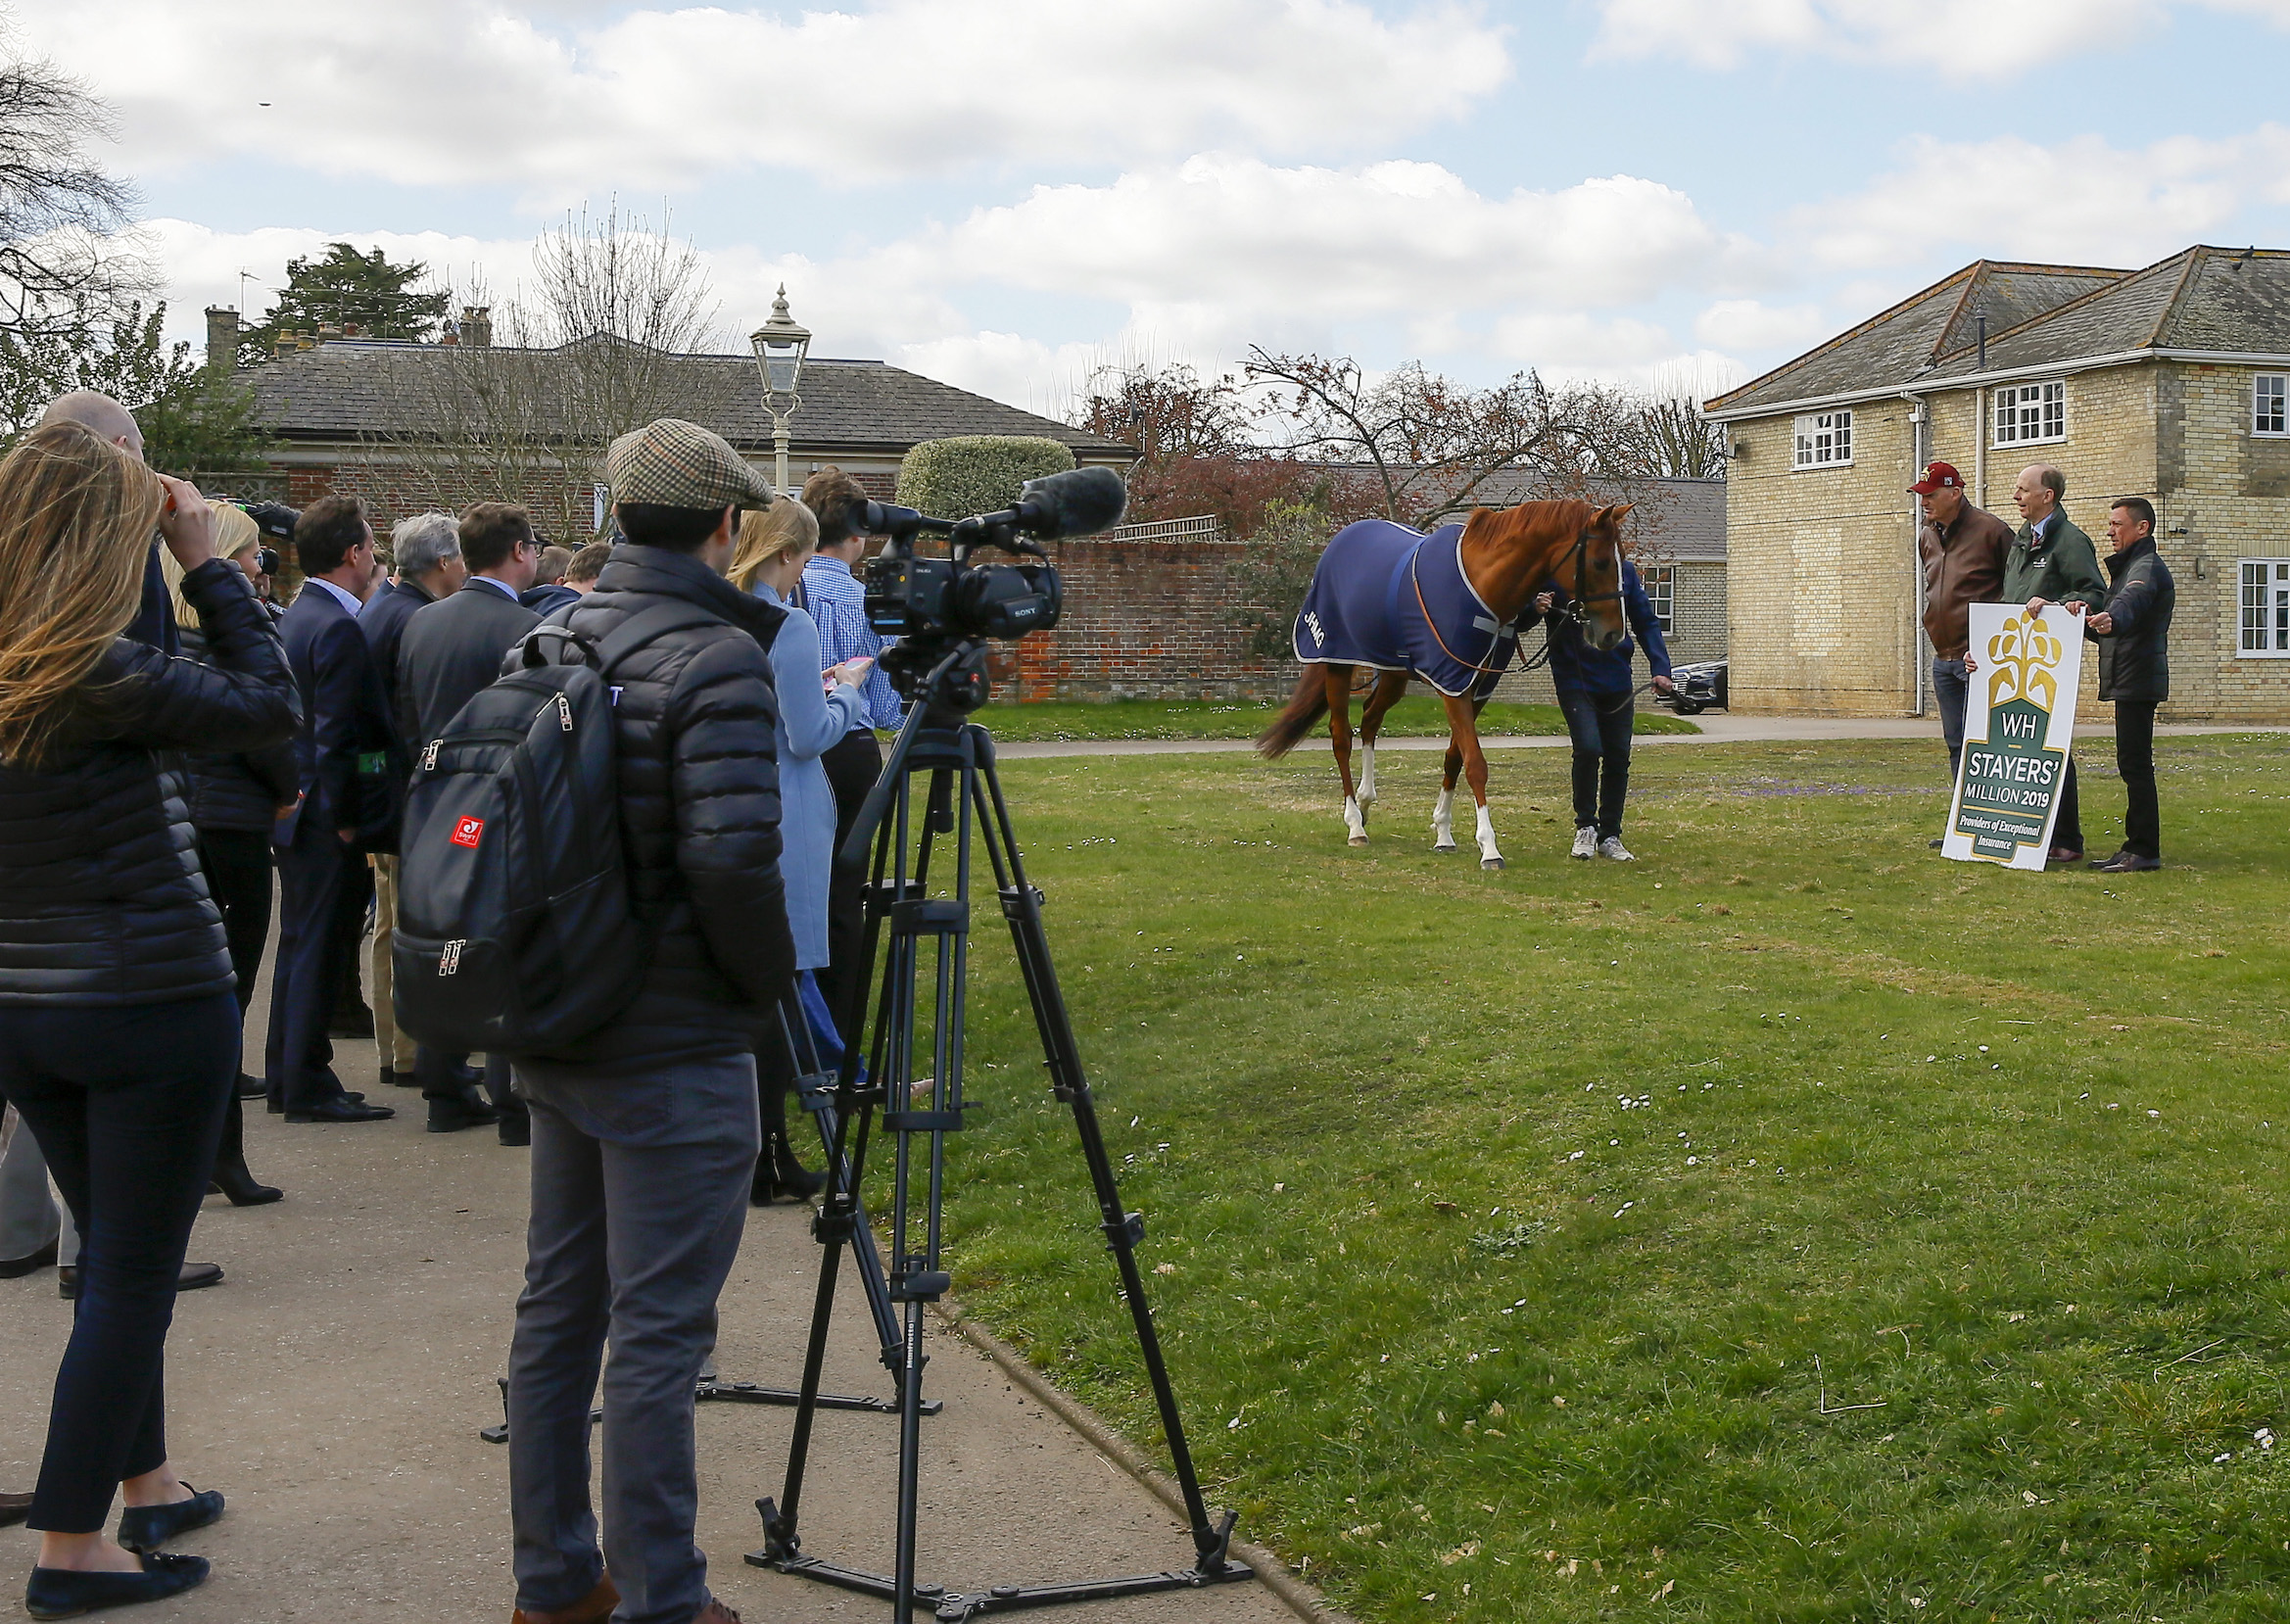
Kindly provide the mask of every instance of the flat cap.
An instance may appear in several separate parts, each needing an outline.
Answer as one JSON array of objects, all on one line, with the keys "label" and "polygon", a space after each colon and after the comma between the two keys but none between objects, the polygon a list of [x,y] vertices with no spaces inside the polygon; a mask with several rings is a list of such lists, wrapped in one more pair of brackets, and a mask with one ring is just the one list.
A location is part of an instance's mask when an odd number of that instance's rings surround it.
[{"label": "flat cap", "polygon": [[717,434],[686,420],[664,417],[612,441],[605,468],[614,502],[646,503],[691,509],[766,508],[775,500],[771,485]]}]

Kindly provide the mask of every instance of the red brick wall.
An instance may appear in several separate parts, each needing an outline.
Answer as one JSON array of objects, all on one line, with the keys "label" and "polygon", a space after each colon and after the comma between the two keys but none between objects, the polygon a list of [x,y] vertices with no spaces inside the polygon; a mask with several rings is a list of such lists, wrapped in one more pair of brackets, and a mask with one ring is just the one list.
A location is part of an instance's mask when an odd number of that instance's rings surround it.
[{"label": "red brick wall", "polygon": [[[1064,610],[1060,626],[996,651],[992,671],[999,694],[1030,701],[1053,699],[1286,697],[1299,672],[1293,660],[1258,661],[1247,653],[1247,633],[1232,622],[1232,566],[1241,549],[1229,541],[1190,538],[1180,541],[1107,541],[1084,539],[1053,544],[1051,550],[1065,582]],[[299,508],[337,489],[364,497],[372,507],[375,528],[383,537],[396,520],[433,505],[425,495],[396,487],[386,466],[297,466],[290,469],[288,502]]]}]

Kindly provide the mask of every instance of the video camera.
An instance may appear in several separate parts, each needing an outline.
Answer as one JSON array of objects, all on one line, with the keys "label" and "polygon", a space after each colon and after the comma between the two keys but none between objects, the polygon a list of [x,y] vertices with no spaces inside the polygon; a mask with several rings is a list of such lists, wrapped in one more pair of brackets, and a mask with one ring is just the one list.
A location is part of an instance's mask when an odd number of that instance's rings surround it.
[{"label": "video camera", "polygon": [[[1063,582],[1039,543],[1102,532],[1121,522],[1127,495],[1121,476],[1106,467],[1076,469],[1026,482],[1016,506],[956,521],[931,517],[908,507],[869,502],[857,517],[866,531],[888,539],[867,569],[865,613],[877,633],[901,640],[882,660],[897,691],[909,698],[957,645],[990,639],[1014,639],[1057,625],[1062,611]],[[987,697],[982,646],[955,664],[934,699],[966,712]],[[914,549],[918,535],[946,536],[947,557],[918,557]],[[978,564],[972,555],[985,546],[1039,561]]]}]

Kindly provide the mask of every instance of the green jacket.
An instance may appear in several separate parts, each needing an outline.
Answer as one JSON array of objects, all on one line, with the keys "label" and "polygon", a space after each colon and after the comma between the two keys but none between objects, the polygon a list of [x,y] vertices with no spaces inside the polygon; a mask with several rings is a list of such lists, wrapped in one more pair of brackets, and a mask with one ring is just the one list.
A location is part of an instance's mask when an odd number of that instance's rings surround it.
[{"label": "green jacket", "polygon": [[2041,548],[2033,547],[2033,532],[2028,524],[2020,526],[2006,554],[2001,601],[2022,605],[2037,595],[2052,602],[2081,602],[2093,610],[2103,606],[2109,592],[2091,540],[2057,508]]}]

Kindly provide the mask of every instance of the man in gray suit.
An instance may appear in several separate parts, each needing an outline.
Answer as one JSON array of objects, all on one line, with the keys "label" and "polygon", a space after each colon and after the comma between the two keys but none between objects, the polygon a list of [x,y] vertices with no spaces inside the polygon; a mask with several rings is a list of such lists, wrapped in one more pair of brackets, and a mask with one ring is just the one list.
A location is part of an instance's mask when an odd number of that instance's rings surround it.
[{"label": "man in gray suit", "polygon": [[[398,653],[397,692],[401,731],[417,758],[424,742],[439,738],[462,705],[496,680],[506,652],[541,617],[518,600],[535,580],[541,551],[525,507],[487,502],[466,509],[458,523],[461,557],[470,574],[458,591],[416,609],[406,621]],[[422,1046],[415,1060],[432,1132],[453,1131],[498,1120],[501,1143],[519,1146],[531,1142],[525,1104],[514,1095],[506,1057],[489,1056],[485,1075],[489,1109],[457,1074],[465,1057],[441,1054]]]}]

